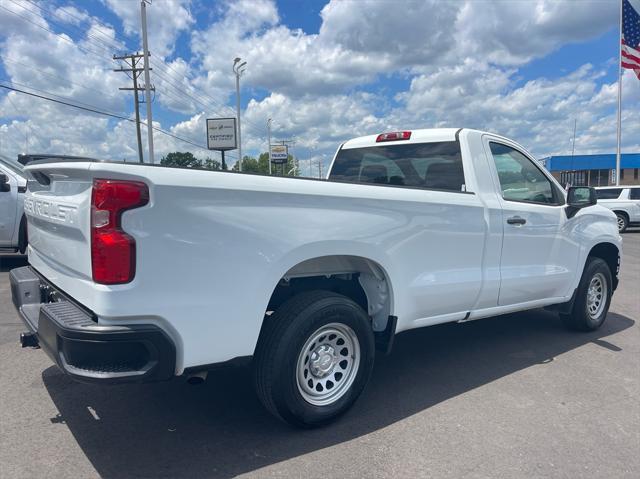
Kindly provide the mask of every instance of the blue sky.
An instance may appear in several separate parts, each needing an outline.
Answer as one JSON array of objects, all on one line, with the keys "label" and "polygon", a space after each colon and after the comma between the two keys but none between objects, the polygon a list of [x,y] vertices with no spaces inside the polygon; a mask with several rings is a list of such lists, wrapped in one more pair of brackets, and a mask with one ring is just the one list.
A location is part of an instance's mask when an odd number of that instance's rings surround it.
[{"label": "blue sky", "polygon": [[[243,152],[254,155],[266,149],[266,118],[274,118],[274,138],[296,138],[295,154],[304,162],[328,161],[340,142],[354,136],[398,128],[452,126],[480,128],[512,136],[538,156],[567,152],[574,119],[578,120],[577,151],[583,153],[611,151],[615,144],[615,89],[618,48],[617,1],[530,1],[460,2],[408,1],[399,9],[396,2],[376,1],[156,0],[148,8],[154,83],[157,93],[153,106],[155,125],[180,139],[156,133],[158,156],[175,150],[190,151],[201,157],[218,155],[205,149],[204,120],[208,117],[235,115],[235,91],[231,65],[236,55],[249,62],[242,83]],[[140,49],[139,3],[125,0],[46,0],[33,3],[22,0],[0,0],[0,75],[3,84],[33,92],[41,91],[131,118],[132,94],[118,91],[118,86],[129,86],[130,80],[112,69],[119,67],[109,56]],[[80,154],[112,158],[135,159],[135,132],[132,122],[88,114],[6,90],[0,91],[0,150],[9,155],[25,150]],[[638,80],[627,72],[625,79],[625,128],[622,141],[627,152],[640,149],[637,109],[640,95]]]}]

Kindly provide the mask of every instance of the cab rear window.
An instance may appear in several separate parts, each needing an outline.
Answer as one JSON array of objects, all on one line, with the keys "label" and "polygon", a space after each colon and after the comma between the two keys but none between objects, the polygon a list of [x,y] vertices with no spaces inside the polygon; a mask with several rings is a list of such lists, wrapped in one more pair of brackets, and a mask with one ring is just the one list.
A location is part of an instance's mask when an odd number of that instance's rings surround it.
[{"label": "cab rear window", "polygon": [[465,184],[460,145],[457,141],[367,147],[350,149],[342,149],[338,152],[328,180],[332,181],[430,189],[460,192],[465,191]]}]

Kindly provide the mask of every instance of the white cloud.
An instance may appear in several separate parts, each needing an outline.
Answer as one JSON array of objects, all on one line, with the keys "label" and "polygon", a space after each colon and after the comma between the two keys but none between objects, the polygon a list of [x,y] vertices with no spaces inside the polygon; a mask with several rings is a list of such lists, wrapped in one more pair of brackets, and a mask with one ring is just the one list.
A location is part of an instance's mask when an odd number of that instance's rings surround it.
[{"label": "white cloud", "polygon": [[[156,105],[187,116],[186,120],[162,127],[197,144],[204,143],[204,119],[208,116],[233,116],[235,86],[231,66],[236,55],[248,62],[246,75],[242,78],[243,96],[255,95],[243,113],[243,152],[250,153],[266,150],[266,118],[274,118],[273,139],[296,138],[293,152],[303,160],[303,172],[308,170],[308,159],[324,160],[325,168],[338,145],[350,137],[393,129],[447,126],[486,128],[515,138],[538,155],[567,152],[575,118],[578,122],[577,152],[611,151],[615,143],[615,115],[616,85],[602,81],[603,65],[586,65],[559,78],[535,78],[522,81],[517,68],[566,44],[594,38],[616,25],[616,2],[584,1],[577,7],[575,2],[533,0],[529,2],[442,2],[330,1],[322,10],[320,31],[312,34],[284,26],[275,3],[268,0],[227,1],[214,3],[178,0],[154,3],[148,9],[151,49],[155,59],[169,56],[168,67],[155,68],[151,78],[157,89]],[[0,56],[9,79],[127,116],[132,103],[130,93],[118,92],[118,86],[130,86],[126,76],[110,72],[116,65],[105,56],[94,56],[91,51],[109,49],[103,43],[123,48],[115,29],[90,16],[78,3],[56,9],[59,19],[87,33],[79,38],[45,32],[50,26],[30,2],[22,9],[5,0],[0,5],[31,19],[33,25],[0,8]],[[135,129],[131,122],[110,120],[12,93],[10,102],[0,94],[0,137],[4,150],[23,151],[26,133],[29,149],[121,159],[137,157]],[[625,77],[625,127],[623,139],[626,148],[638,148],[640,137],[639,120],[634,120],[640,101],[640,84],[628,71]],[[139,2],[103,0],[120,19],[128,36],[139,35]],[[203,158],[209,153],[156,132],[157,158],[171,151],[191,151]],[[409,87],[391,97],[381,79],[388,75],[407,80]],[[187,37],[193,57],[174,57],[176,40]],[[194,14],[211,13],[212,23],[198,31]]]},{"label": "white cloud", "polygon": [[521,1],[498,0],[490,2],[478,1],[467,1],[461,9],[455,27],[461,34],[456,40],[461,47],[459,51],[477,59],[503,65],[512,65],[523,64],[535,57],[543,56],[563,44],[581,41],[596,37],[615,26],[619,15],[616,3],[598,0],[564,1],[545,0]]},{"label": "white cloud", "polygon": [[[190,0],[170,0],[157,3],[147,7],[147,18],[149,49],[155,57],[164,58],[172,53],[175,48],[175,41],[181,33],[191,27],[194,21],[189,9]],[[106,4],[122,21],[125,33],[129,35],[134,35],[140,38],[141,32],[140,1],[105,0]]]}]

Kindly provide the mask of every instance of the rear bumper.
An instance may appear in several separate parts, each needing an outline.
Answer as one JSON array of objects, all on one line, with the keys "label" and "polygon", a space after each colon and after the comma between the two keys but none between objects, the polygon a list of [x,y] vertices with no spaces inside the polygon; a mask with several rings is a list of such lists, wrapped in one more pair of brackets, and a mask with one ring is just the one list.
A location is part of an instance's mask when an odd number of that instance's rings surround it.
[{"label": "rear bumper", "polygon": [[9,271],[13,303],[29,331],[21,337],[22,346],[39,345],[61,370],[75,379],[85,382],[118,383],[127,382],[143,382],[169,379],[174,376],[176,352],[173,342],[161,329],[153,325],[104,326],[97,323],[94,314],[64,295],[37,273],[33,268],[26,266]]}]

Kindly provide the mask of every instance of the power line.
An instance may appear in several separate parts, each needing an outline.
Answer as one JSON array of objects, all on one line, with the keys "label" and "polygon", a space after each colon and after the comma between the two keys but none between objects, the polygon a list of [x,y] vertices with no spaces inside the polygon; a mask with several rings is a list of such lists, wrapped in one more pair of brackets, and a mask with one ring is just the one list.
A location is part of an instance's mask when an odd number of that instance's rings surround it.
[{"label": "power line", "polygon": [[[6,81],[18,86],[26,88],[55,97],[60,98],[64,101],[70,100],[69,98],[64,96],[60,95],[44,90],[33,87],[29,85],[5,78],[0,81]],[[82,105],[88,108],[99,108],[94,105],[85,103],[78,100],[73,100],[75,105]],[[107,112],[113,115],[120,115],[124,116],[124,113],[119,113],[115,112],[105,109],[101,110]]]},{"label": "power line", "polygon": [[[69,23],[56,11],[51,10],[38,3],[33,0],[25,0],[44,13],[47,13],[54,17],[56,17],[60,20],[54,22],[58,25],[66,25],[61,28],[68,30],[70,27],[77,31],[82,35],[86,35],[87,37],[92,38],[101,43],[100,48],[103,48],[106,52],[110,52],[114,49],[121,50],[121,45],[116,44],[113,39],[109,38],[99,30],[95,31],[110,39],[110,44],[96,37],[87,31],[88,32],[83,31],[80,27]],[[84,22],[86,19],[77,16],[59,6],[58,10],[60,10],[70,17],[80,22]],[[110,28],[110,27],[98,21],[94,16],[90,18],[106,28]],[[9,0],[14,3],[15,3],[15,0]],[[46,18],[43,15],[42,18]]]},{"label": "power line", "polygon": [[[86,53],[91,54],[99,58],[104,58],[102,54],[91,49],[86,48],[44,26],[39,24],[24,16],[1,5],[2,9],[45,31],[66,42],[71,44],[80,50]],[[173,88],[177,96],[173,95],[168,95],[183,101],[185,96],[186,97],[205,108],[205,111],[211,111],[210,105],[207,104],[186,92],[179,86],[172,82],[162,75],[157,75]],[[115,43],[110,39],[110,43],[101,40],[87,32],[83,32],[81,29],[76,27],[77,31],[101,43],[101,46],[90,40],[87,40],[88,43],[102,49],[106,49],[103,45],[108,45],[120,49],[121,45]],[[231,107],[223,105],[215,100],[209,95],[202,91],[203,96],[207,98],[213,103],[227,111],[232,112]],[[60,16],[52,12],[29,0],[28,1],[42,12],[61,18]],[[263,140],[262,130],[251,122],[246,121],[247,125],[255,132],[261,132],[257,135]],[[168,76],[174,78],[163,68],[165,67],[179,74],[175,69],[163,61],[161,64],[164,71]],[[21,5],[13,0],[9,0],[13,3],[32,15],[36,15],[34,12]],[[187,80],[188,87],[197,91],[193,86],[188,78],[183,75]],[[111,28],[97,19],[93,19],[99,24],[106,28]],[[64,10],[71,17],[82,21],[82,19]],[[115,118],[126,119],[120,115],[109,114]],[[70,31],[66,25],[60,28],[63,30]],[[103,33],[98,30],[96,31],[106,38],[109,38]],[[60,21],[52,20],[55,24],[60,25]],[[93,111],[93,108],[84,108],[88,111]],[[40,18],[47,20],[42,14]],[[159,66],[157,62],[154,62],[157,68]],[[80,85],[75,85],[84,88],[88,88]],[[28,87],[34,90],[39,91],[32,87]],[[176,137],[178,139],[185,141],[182,138]],[[196,146],[200,147],[202,146],[192,143]],[[17,85],[19,83],[11,81]],[[228,156],[233,158],[233,154]],[[48,21],[52,21],[50,17]],[[60,95],[51,94],[55,96]],[[220,113],[213,111],[213,113]]]},{"label": "power line", "polygon": [[[94,108],[89,108],[53,98],[19,89],[6,85],[0,83],[0,88],[2,88],[24,94],[45,100],[82,110],[101,115],[115,118],[129,122],[135,123],[135,120],[124,116],[107,112]],[[194,142],[174,134],[159,127],[151,126],[154,130],[181,141],[204,150],[210,151],[207,147]]]},{"label": "power line", "polygon": [[[54,35],[75,46],[82,51],[103,59],[103,54],[82,47],[75,42],[60,35],[52,30],[41,25],[19,14],[0,5],[1,8],[21,18],[29,23]],[[100,45],[87,39],[88,43],[106,51],[109,48],[121,49],[121,45],[116,43],[105,34],[97,30],[97,32],[109,39],[109,43],[99,39],[87,32],[85,32],[78,27],[71,26],[81,34],[93,39],[102,44]],[[183,95],[205,108],[205,111],[211,111],[215,114],[221,114],[218,112],[212,111],[209,105],[196,98],[182,89],[183,87],[179,86],[157,73],[155,74],[159,76],[175,89],[178,96]],[[199,92],[217,107],[227,111],[234,115],[232,108],[215,100],[209,95],[203,91],[194,88],[187,76],[182,76],[187,79],[188,87]],[[249,121],[245,122],[260,140],[265,138],[261,128]],[[52,17],[56,17],[64,20],[56,13],[41,6],[31,0],[26,0],[44,13],[48,13]],[[161,66],[152,60],[153,64],[165,72],[170,77],[175,78],[167,72],[164,68],[165,67],[180,75],[172,66],[162,61]],[[8,0],[23,9],[29,13],[35,15],[32,11],[21,5],[14,0]],[[65,10],[62,10],[68,15],[78,20],[84,20],[79,17]],[[97,19],[93,18],[96,22],[106,28],[111,28]],[[61,26],[61,30],[71,31],[65,22],[64,26]],[[48,20],[60,26],[60,20]],[[47,20],[43,14],[40,18]]]},{"label": "power line", "polygon": [[[219,108],[231,115],[235,117],[236,113],[232,107],[223,104],[213,98],[203,90],[199,90],[194,87],[186,76],[182,75],[184,78],[187,78],[189,87],[197,92],[199,91],[202,95],[204,97]],[[164,71],[171,78],[177,79],[176,77],[169,74],[164,68],[165,67],[175,72],[176,74],[181,75],[179,72],[178,72],[168,64],[163,61],[160,66],[152,60],[152,64],[156,67],[157,70]],[[266,139],[262,132],[262,128],[252,122],[245,120],[246,125],[250,126],[254,133],[260,132],[259,135],[259,139]],[[178,90],[181,94],[185,94],[194,101],[211,111],[210,106],[182,90]],[[177,89],[177,87],[174,83],[170,82],[156,72],[156,75],[159,76]],[[219,112],[213,111],[211,112],[219,114]]]},{"label": "power line", "polygon": [[[44,145],[39,137],[28,122],[29,121],[24,121],[23,124],[24,125],[28,128],[41,146],[46,150],[46,146]],[[18,115],[26,117],[21,111],[13,102],[11,98],[7,95],[6,97],[9,102],[12,106]],[[27,153],[28,147],[28,142],[27,140],[25,147],[25,153]]]},{"label": "power line", "polygon": [[[21,15],[14,11],[7,8],[0,4],[0,8],[14,15],[39,28],[50,33],[55,36],[55,37],[73,45],[77,48],[82,51],[96,56],[100,58],[103,58],[101,54],[81,46],[72,40],[58,34],[52,30],[37,23],[33,21],[28,18]],[[32,13],[23,6],[17,3],[13,0],[9,0],[13,3],[27,11],[27,12]]]},{"label": "power line", "polygon": [[[134,94],[134,104],[136,124],[136,129],[138,149],[139,162],[143,164],[143,152],[141,138],[140,123],[139,104],[140,104],[138,92],[144,88],[138,86],[138,79],[139,75],[144,69],[138,67],[138,62],[144,55],[137,53],[128,55],[118,56],[113,55],[115,60],[124,60],[128,68],[120,68],[113,71],[119,72],[123,72],[132,79],[133,85],[132,87],[122,87],[118,90],[132,90]],[[130,71],[132,75],[128,75]]]},{"label": "power line", "polygon": [[87,86],[72,82],[72,81],[62,76],[51,73],[46,72],[34,66],[23,63],[5,58],[2,58],[2,62],[8,63],[12,63],[39,73],[42,75],[62,80],[69,84],[79,88],[82,88],[93,93],[99,93],[106,97],[110,96],[103,91],[95,89],[97,88]]}]

